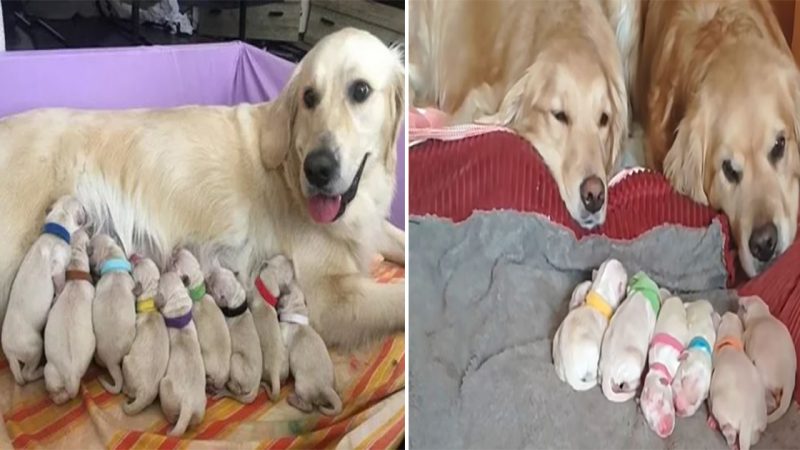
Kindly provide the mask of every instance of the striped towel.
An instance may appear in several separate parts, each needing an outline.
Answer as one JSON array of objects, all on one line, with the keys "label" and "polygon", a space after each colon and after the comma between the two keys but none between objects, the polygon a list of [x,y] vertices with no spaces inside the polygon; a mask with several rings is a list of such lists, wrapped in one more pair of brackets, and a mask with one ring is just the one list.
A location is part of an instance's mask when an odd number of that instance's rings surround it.
[{"label": "striped towel", "polygon": [[[25,447],[56,448],[172,449],[183,448],[247,449],[300,448],[395,448],[404,436],[404,418],[405,358],[404,337],[401,333],[349,354],[332,352],[337,384],[344,406],[341,415],[332,418],[316,414],[303,414],[286,403],[292,385],[283,387],[279,403],[271,403],[262,390],[253,404],[243,405],[230,399],[208,400],[204,421],[180,439],[164,436],[170,426],[164,419],[157,401],[137,416],[127,416],[120,408],[125,396],[108,394],[98,382],[101,370],[93,365],[84,377],[79,397],[59,407],[49,400],[42,380],[22,387],[15,385],[6,360],[0,352],[0,410],[3,414],[4,426],[0,428],[0,449]],[[374,267],[373,277],[380,282],[403,283],[405,269],[382,261]]]}]

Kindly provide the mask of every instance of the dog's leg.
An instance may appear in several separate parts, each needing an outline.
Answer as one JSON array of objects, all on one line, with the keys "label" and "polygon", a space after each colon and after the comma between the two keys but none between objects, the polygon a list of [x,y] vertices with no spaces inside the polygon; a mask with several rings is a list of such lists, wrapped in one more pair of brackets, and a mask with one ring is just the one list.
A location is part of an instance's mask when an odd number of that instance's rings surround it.
[{"label": "dog's leg", "polygon": [[384,221],[382,238],[380,242],[379,253],[388,261],[405,266],[405,232],[392,224],[388,221]]}]

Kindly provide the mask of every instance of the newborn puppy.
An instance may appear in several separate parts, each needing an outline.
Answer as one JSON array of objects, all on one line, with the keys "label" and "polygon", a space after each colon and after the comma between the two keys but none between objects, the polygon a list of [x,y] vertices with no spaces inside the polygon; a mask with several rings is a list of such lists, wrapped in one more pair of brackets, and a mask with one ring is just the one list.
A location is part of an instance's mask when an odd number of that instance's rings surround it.
[{"label": "newborn puppy", "polygon": [[612,402],[624,402],[634,397],[638,389],[647,357],[648,347],[651,341],[658,314],[661,307],[661,298],[658,287],[645,273],[639,272],[631,278],[628,287],[628,295],[614,314],[605,333],[602,343],[599,371],[604,395]]},{"label": "newborn puppy", "polygon": [[596,386],[600,353],[603,336],[611,316],[624,295],[627,281],[627,274],[621,263],[614,259],[609,259],[601,265],[595,275],[592,283],[584,282],[575,289],[570,304],[570,310],[554,336],[553,345],[553,355],[556,371],[560,380],[566,382],[575,390],[584,391]]},{"label": "newborn puppy", "polygon": [[94,272],[101,277],[97,285],[95,298],[92,310],[93,324],[96,336],[97,360],[102,366],[106,367],[112,379],[111,383],[101,377],[100,382],[109,393],[116,394],[121,392],[123,384],[121,365],[123,357],[130,351],[136,331],[135,297],[133,292],[134,284],[131,274],[132,267],[121,249],[109,235],[99,234],[91,240],[91,261]]},{"label": "newborn puppy", "polygon": [[259,338],[263,360],[262,383],[274,402],[279,398],[280,386],[288,377],[289,369],[288,354],[282,338],[276,308],[282,289],[287,290],[289,284],[294,278],[292,263],[284,256],[280,255],[274,257],[267,262],[256,278],[254,285],[254,291],[249,296],[249,307],[254,319]]},{"label": "newborn puppy", "polygon": [[169,357],[169,339],[164,319],[156,307],[155,300],[158,290],[160,276],[158,266],[150,259],[137,259],[133,272],[134,290],[136,297],[136,334],[129,353],[122,359],[122,369],[124,376],[123,391],[130,400],[122,405],[123,411],[129,415],[137,414],[152,403],[158,394],[158,384],[165,375]]},{"label": "newborn puppy", "polygon": [[747,450],[756,443],[767,424],[766,402],[764,394],[764,386],[758,371],[744,352],[742,339],[742,322],[733,312],[727,312],[722,317],[717,333],[714,358],[714,365],[709,396],[709,426],[720,429],[731,449],[736,448],[737,440],[739,450]]},{"label": "newborn puppy", "polygon": [[44,345],[47,362],[44,368],[45,387],[54,403],[61,404],[77,396],[81,379],[88,367],[95,351],[95,337],[92,325],[92,303],[95,292],[90,272],[87,251],[89,240],[88,234],[82,229],[73,234],[71,245],[71,259],[65,275],[65,286],[49,312],[44,334]]},{"label": "newborn puppy", "polygon": [[281,332],[288,350],[290,370],[294,378],[295,392],[290,395],[287,400],[289,404],[304,412],[311,412],[316,406],[325,415],[334,416],[341,412],[342,405],[341,400],[334,388],[335,384],[333,364],[324,342],[317,332],[308,325],[308,312],[304,297],[297,284],[292,283],[287,294],[281,297],[279,304]]},{"label": "newborn puppy", "polygon": [[40,365],[43,349],[42,335],[50,308],[56,295],[60,293],[64,285],[65,270],[70,261],[71,252],[70,243],[72,234],[86,222],[86,213],[81,204],[74,198],[67,196],[59,198],[52,207],[47,211],[42,235],[36,240],[21,263],[11,288],[8,306],[0,337],[3,351],[8,361],[10,369],[17,384],[21,385],[42,377],[43,369]]},{"label": "newborn puppy", "polygon": [[644,386],[640,400],[641,409],[649,426],[659,437],[664,438],[668,436],[673,432],[675,423],[675,413],[671,383],[679,365],[679,357],[683,353],[688,334],[688,328],[685,308],[680,298],[673,296],[664,301],[657,320],[649,352],[649,369],[644,382]]},{"label": "newborn puppy", "polygon": [[169,343],[169,359],[166,373],[159,383],[159,397],[162,410],[167,420],[175,425],[168,434],[172,436],[182,436],[189,426],[194,426],[202,421],[205,413],[206,399],[205,391],[206,387],[202,357],[196,329],[192,319],[192,302],[184,284],[190,281],[186,277],[182,280],[176,272],[166,272],[160,279],[156,302],[161,311],[168,329]]},{"label": "newborn puppy", "polygon": [[768,307],[759,296],[752,296],[739,298],[739,316],[744,324],[744,345],[747,356],[751,359],[759,373],[765,388],[768,422],[771,423],[781,418],[787,411],[791,403],[795,385],[797,362],[795,349],[792,338],[786,326],[780,321],[770,314]]},{"label": "newborn puppy", "polygon": [[179,249],[174,252],[171,267],[180,277],[188,277],[189,294],[192,301],[192,315],[196,327],[205,369],[207,383],[215,390],[223,390],[230,374],[231,348],[231,339],[225,318],[212,297],[206,293],[206,286],[202,270],[196,258],[187,249]]},{"label": "newborn puppy", "polygon": [[262,357],[258,335],[252,315],[249,310],[244,289],[230,270],[216,267],[209,277],[209,290],[223,313],[230,333],[231,347],[230,376],[224,391],[220,392],[218,396],[227,396],[235,399],[243,403],[252,403],[258,394],[262,371]]},{"label": "newborn puppy", "polygon": [[[707,397],[711,381],[712,365],[712,346],[716,339],[715,314],[712,305],[706,300],[698,300],[685,305],[689,335],[689,342],[685,350],[679,358],[680,363],[672,383],[675,410],[678,417],[689,417],[693,415]],[[717,323],[720,318],[716,315]]]}]

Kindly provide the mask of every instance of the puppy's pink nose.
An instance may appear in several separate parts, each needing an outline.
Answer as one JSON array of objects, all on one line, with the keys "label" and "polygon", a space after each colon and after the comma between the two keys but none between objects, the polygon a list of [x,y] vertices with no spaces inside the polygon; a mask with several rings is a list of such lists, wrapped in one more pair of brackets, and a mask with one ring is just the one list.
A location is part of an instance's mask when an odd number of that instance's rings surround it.
[{"label": "puppy's pink nose", "polygon": [[588,212],[593,213],[600,211],[604,204],[605,186],[602,180],[596,176],[592,176],[585,179],[580,186],[580,194],[583,205]]}]

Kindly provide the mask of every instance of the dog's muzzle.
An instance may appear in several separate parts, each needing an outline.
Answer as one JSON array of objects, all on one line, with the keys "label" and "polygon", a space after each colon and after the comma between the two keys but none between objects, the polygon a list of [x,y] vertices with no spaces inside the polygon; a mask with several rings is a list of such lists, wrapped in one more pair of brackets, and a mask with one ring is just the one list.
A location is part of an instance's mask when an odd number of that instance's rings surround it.
[{"label": "dog's muzzle", "polygon": [[368,157],[370,153],[364,155],[357,172],[347,190],[340,195],[334,195],[316,194],[308,199],[308,203],[309,213],[316,222],[321,223],[332,223],[341,217],[349,204],[355,197],[357,193],[363,171]]}]

